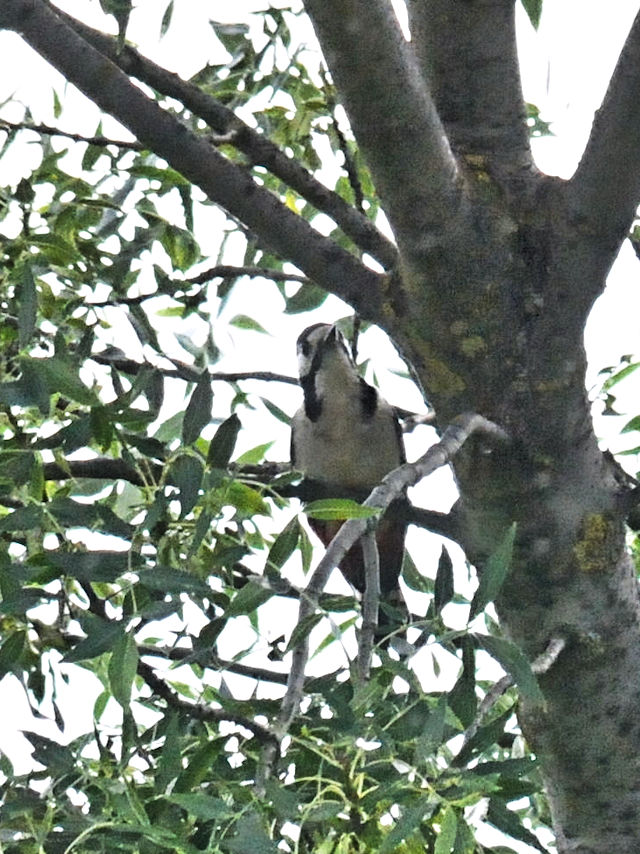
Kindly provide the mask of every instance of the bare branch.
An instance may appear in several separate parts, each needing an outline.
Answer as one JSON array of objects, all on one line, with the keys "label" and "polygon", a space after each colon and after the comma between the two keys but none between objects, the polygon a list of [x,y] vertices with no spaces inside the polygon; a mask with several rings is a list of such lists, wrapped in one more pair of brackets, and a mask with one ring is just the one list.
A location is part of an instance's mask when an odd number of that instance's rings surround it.
[{"label": "bare branch", "polygon": [[232,722],[248,730],[262,742],[266,744],[273,742],[274,737],[267,729],[249,718],[242,715],[231,714],[223,710],[199,705],[182,700],[155,672],[152,667],[144,662],[138,661],[138,674],[157,695],[166,701],[169,706],[183,712],[194,719],[219,723],[223,721]]},{"label": "bare branch", "polygon": [[[416,462],[402,465],[389,473],[364,502],[365,506],[376,507],[383,511],[409,487],[414,485],[437,469],[449,463],[470,436],[474,434],[481,434],[491,441],[501,443],[509,440],[508,434],[500,427],[482,416],[474,413],[467,413],[457,417],[445,431],[440,441],[432,447]],[[332,570],[375,521],[370,518],[347,520],[329,545],[311,577],[300,603],[298,627],[314,613],[320,594],[324,588]],[[307,633],[293,651],[289,682],[279,715],[276,732],[279,738],[285,734],[292,719],[297,712],[302,697],[304,682],[304,672],[308,656],[308,636]]]},{"label": "bare branch", "polygon": [[412,50],[403,37],[390,2],[386,0],[306,0],[305,7],[312,20],[330,70],[372,173],[403,254],[413,247],[423,247],[433,229],[440,233],[459,211],[461,201],[460,176],[444,130]]},{"label": "bare branch", "polygon": [[5,119],[0,119],[0,130],[26,130],[35,132],[42,135],[63,137],[78,142],[82,142],[101,147],[114,146],[123,149],[139,151],[143,151],[143,146],[136,142],[129,141],[115,140],[102,136],[85,136],[78,134],[69,132],[42,124],[36,124],[24,122],[17,123],[9,121]]},{"label": "bare branch", "polygon": [[[94,458],[86,460],[67,460],[63,466],[56,462],[47,463],[43,464],[43,475],[45,480],[53,480],[57,481],[78,478],[113,480],[120,479],[137,486],[145,486],[145,481],[139,472],[120,459],[104,458]],[[161,466],[152,466],[145,461],[145,465],[152,468],[152,475],[156,481],[161,475],[162,470]]]},{"label": "bare branch", "polygon": [[[103,365],[113,367],[125,373],[137,375],[140,370],[151,367],[160,372],[164,377],[183,380],[187,382],[198,382],[202,376],[202,371],[189,365],[172,359],[175,369],[168,369],[145,362],[139,362],[132,359],[113,357],[97,353],[90,356],[91,360]],[[299,385],[298,379],[287,375],[266,371],[224,372],[209,371],[211,381],[232,382],[237,382],[245,380],[255,380],[271,382],[279,382],[292,385]]]},{"label": "bare branch", "polygon": [[304,219],[289,209],[273,194],[257,184],[249,172],[225,158],[203,138],[192,132],[173,115],[143,93],[117,66],[80,37],[76,31],[62,21],[52,8],[39,0],[6,0],[0,8],[0,25],[19,32],[27,42],[100,107],[117,119],[143,143],[197,185],[214,201],[256,233],[275,252],[294,263],[321,286],[351,303],[365,316],[374,320],[381,317],[383,298],[383,277],[362,265],[354,256],[314,230]]},{"label": "bare branch", "polygon": [[640,98],[640,11],[636,17],[619,58],[602,105],[596,114],[590,136],[579,166],[568,186],[568,199],[582,232],[586,227],[596,235],[599,261],[607,271],[628,231],[640,199]]},{"label": "bare branch", "polygon": [[128,45],[120,46],[117,39],[94,30],[57,9],[58,16],[109,59],[125,71],[143,81],[159,92],[179,101],[195,115],[203,119],[216,133],[210,140],[215,144],[229,144],[243,152],[252,164],[263,166],[316,208],[330,217],[359,248],[368,253],[388,269],[394,268],[397,260],[397,251],[392,242],[379,232],[374,223],[311,175],[308,171],[269,140],[243,122],[227,107],[197,87],[142,56]]},{"label": "bare branch", "polygon": [[185,285],[201,284],[209,281],[214,278],[221,278],[226,279],[244,276],[253,277],[260,277],[276,281],[291,281],[306,284],[310,283],[309,278],[303,275],[256,266],[241,266],[218,265],[208,270],[206,270],[194,277],[184,280]]},{"label": "bare branch", "polygon": [[211,651],[204,656],[198,651],[181,647],[161,647],[143,644],[138,646],[139,655],[154,656],[173,661],[186,662],[194,661],[205,667],[209,667],[219,671],[226,671],[260,681],[265,681],[285,685],[287,681],[287,674],[237,662],[221,659]]},{"label": "bare branch", "polygon": [[369,678],[375,635],[379,620],[380,578],[380,566],[379,555],[374,531],[367,531],[362,538],[362,545],[364,561],[366,586],[362,604],[362,624],[358,646],[358,657],[356,665],[356,670],[359,678],[364,681]]}]

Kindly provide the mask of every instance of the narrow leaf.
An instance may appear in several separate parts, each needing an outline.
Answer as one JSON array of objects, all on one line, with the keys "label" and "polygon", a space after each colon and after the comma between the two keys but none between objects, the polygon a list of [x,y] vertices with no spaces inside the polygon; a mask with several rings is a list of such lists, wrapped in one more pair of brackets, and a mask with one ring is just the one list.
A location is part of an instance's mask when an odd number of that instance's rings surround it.
[{"label": "narrow leaf", "polygon": [[180,493],[181,517],[186,516],[193,508],[197,502],[204,469],[202,462],[197,458],[189,454],[182,454],[175,458],[171,466],[168,476],[169,482],[178,488]]},{"label": "narrow leaf", "polygon": [[522,4],[530,20],[533,27],[537,30],[539,25],[542,10],[543,0],[522,0]]},{"label": "narrow leaf", "polygon": [[450,602],[454,594],[453,565],[448,551],[443,544],[441,551],[435,582],[434,593],[434,607],[437,615],[439,614],[444,606]]},{"label": "narrow leaf", "polygon": [[476,713],[477,701],[475,690],[475,653],[473,643],[470,637],[466,636],[462,638],[462,650],[463,670],[449,695],[448,704],[465,728],[471,725]]},{"label": "narrow leaf", "polygon": [[455,811],[451,806],[447,806],[444,811],[440,823],[440,831],[436,839],[434,850],[434,854],[450,854],[455,841],[457,830],[457,817]]},{"label": "narrow leaf", "polygon": [[168,30],[170,26],[174,8],[174,4],[173,0],[170,1],[162,17],[160,33],[161,37],[165,35]]},{"label": "narrow leaf", "polygon": [[488,559],[480,577],[479,586],[472,600],[469,617],[469,621],[483,611],[487,604],[495,599],[501,588],[510,567],[516,531],[516,523],[514,522],[507,531],[503,539],[494,552]]},{"label": "narrow leaf", "polygon": [[278,535],[271,546],[267,559],[267,565],[276,569],[280,569],[293,553],[298,544],[300,525],[297,517],[294,517]]},{"label": "narrow leaf", "polygon": [[108,668],[109,681],[113,695],[123,708],[128,708],[130,702],[132,686],[136,673],[138,662],[138,653],[134,638],[130,632],[125,632],[115,643]]},{"label": "narrow leaf", "polygon": [[37,292],[35,282],[30,264],[25,264],[22,271],[21,281],[18,292],[19,296],[18,315],[19,346],[22,350],[31,342],[36,325],[37,313]]},{"label": "narrow leaf", "polygon": [[200,435],[204,427],[210,422],[213,397],[211,382],[208,372],[205,371],[193,390],[190,400],[185,412],[182,428],[182,439],[184,444],[192,444]]},{"label": "narrow leaf", "polygon": [[218,428],[210,443],[207,458],[207,466],[214,468],[225,469],[227,466],[233,454],[239,432],[241,428],[241,423],[237,414],[233,413]]},{"label": "narrow leaf", "polygon": [[225,612],[225,617],[231,617],[250,614],[274,595],[273,592],[257,581],[251,581],[239,590],[228,606]]},{"label": "narrow leaf", "polygon": [[305,514],[309,517],[327,521],[334,520],[344,520],[356,518],[367,518],[375,516],[380,513],[379,509],[365,506],[351,499],[341,499],[322,499],[311,502],[305,506]]},{"label": "narrow leaf", "polygon": [[509,810],[503,801],[491,798],[485,820],[504,833],[531,846],[544,853],[547,850],[541,845],[536,836],[523,826],[517,814]]},{"label": "narrow leaf", "polygon": [[542,704],[544,699],[536,678],[526,657],[519,647],[507,640],[499,637],[476,634],[474,638],[491,656],[495,658],[512,678],[523,696],[531,703]]}]

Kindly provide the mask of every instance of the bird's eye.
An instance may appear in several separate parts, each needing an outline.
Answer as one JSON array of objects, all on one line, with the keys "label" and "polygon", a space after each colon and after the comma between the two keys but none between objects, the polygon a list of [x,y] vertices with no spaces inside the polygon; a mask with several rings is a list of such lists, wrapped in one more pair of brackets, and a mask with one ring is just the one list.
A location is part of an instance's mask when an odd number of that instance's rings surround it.
[{"label": "bird's eye", "polygon": [[300,347],[301,354],[306,357],[309,355],[310,351],[310,346],[309,341],[305,340],[301,342]]}]

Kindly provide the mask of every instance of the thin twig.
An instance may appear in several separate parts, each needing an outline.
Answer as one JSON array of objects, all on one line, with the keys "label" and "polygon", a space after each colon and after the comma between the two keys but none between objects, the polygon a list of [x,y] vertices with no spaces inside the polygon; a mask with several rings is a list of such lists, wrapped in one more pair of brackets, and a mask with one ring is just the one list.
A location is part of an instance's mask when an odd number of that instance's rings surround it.
[{"label": "thin twig", "polygon": [[114,140],[103,136],[85,136],[63,130],[43,124],[35,124],[27,122],[14,122],[4,119],[0,119],[0,130],[23,130],[32,131],[43,135],[63,137],[78,142],[86,143],[97,146],[104,147],[111,145],[128,150],[143,151],[144,147],[140,143],[133,141]]},{"label": "thin twig", "polygon": [[[171,359],[174,369],[165,368],[146,362],[139,362],[133,359],[114,357],[100,353],[94,353],[89,358],[99,364],[110,366],[125,373],[136,375],[144,368],[153,368],[167,378],[174,379],[179,379],[189,382],[198,382],[202,376],[202,370],[176,360]],[[211,381],[234,382],[246,380],[256,380],[274,382],[279,382],[292,385],[298,385],[299,381],[295,377],[267,371],[221,372],[209,371]]]},{"label": "thin twig", "polygon": [[[118,296],[98,301],[88,301],[84,304],[95,308],[119,306],[131,306],[138,305],[147,300],[159,298],[163,296],[174,296],[177,291],[184,291],[193,286],[202,285],[216,278],[227,279],[243,277],[263,278],[273,281],[291,281],[303,284],[311,284],[311,280],[302,274],[296,273],[289,273],[265,267],[251,266],[216,265],[192,277],[184,279],[171,278],[171,285],[175,286],[175,291],[168,287],[148,293],[132,297],[122,297]],[[193,300],[197,296],[188,297]]]},{"label": "thin twig", "polygon": [[287,674],[269,670],[232,661],[221,659],[211,652],[207,655],[203,655],[198,651],[181,647],[162,647],[142,644],[137,647],[141,656],[154,656],[173,661],[183,662],[187,664],[193,661],[204,667],[208,667],[220,671],[226,671],[259,681],[267,681],[277,684],[287,684]]},{"label": "thin twig", "polygon": [[176,280],[176,284],[191,285],[203,284],[215,278],[229,279],[243,276],[254,277],[259,277],[275,281],[292,281],[310,285],[311,280],[302,274],[296,273],[289,273],[264,267],[254,266],[217,265],[181,282]]},{"label": "thin twig", "polygon": [[225,721],[234,723],[249,730],[261,741],[265,744],[273,742],[274,736],[264,727],[247,717],[226,712],[222,709],[216,709],[199,705],[182,700],[155,672],[151,666],[139,660],[137,669],[138,673],[154,693],[166,701],[168,705],[183,712],[192,718],[204,721],[219,723]]}]

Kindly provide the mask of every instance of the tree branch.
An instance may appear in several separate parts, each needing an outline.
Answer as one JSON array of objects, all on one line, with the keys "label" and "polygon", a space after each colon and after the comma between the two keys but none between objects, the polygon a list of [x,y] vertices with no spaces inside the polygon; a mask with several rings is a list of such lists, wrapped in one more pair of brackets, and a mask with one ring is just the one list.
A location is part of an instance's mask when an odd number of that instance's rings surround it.
[{"label": "tree branch", "polygon": [[619,58],[602,105],[596,114],[588,142],[577,170],[568,185],[568,199],[578,228],[596,232],[605,272],[610,265],[628,231],[640,199],[640,100],[638,96],[640,89],[640,11],[636,17]]},{"label": "tree branch", "polygon": [[5,119],[0,119],[0,130],[25,130],[32,131],[39,134],[49,136],[60,136],[78,142],[82,142],[101,147],[116,146],[123,149],[139,151],[144,149],[139,143],[129,141],[115,140],[102,136],[92,136],[88,137],[78,134],[69,132],[42,124],[37,124],[23,122],[17,123],[9,121]]},{"label": "tree branch", "polygon": [[429,85],[440,116],[455,152],[483,159],[479,168],[508,179],[521,179],[534,171],[520,77],[515,35],[515,4],[510,0],[491,0],[487,2],[470,4],[465,0],[410,0],[407,4],[413,45]]},{"label": "tree branch", "polygon": [[289,281],[298,282],[309,285],[310,281],[307,277],[298,274],[261,267],[255,266],[243,266],[217,265],[212,268],[206,270],[194,277],[184,280],[183,283],[178,282],[177,284],[189,285],[206,283],[214,278],[222,278],[224,279],[235,278],[242,276],[255,277],[260,277],[275,281]]},{"label": "tree branch", "polygon": [[316,208],[330,217],[359,248],[368,253],[389,270],[395,266],[398,252],[392,242],[379,232],[374,223],[315,178],[293,158],[288,156],[269,140],[240,120],[233,111],[197,87],[142,56],[129,45],[120,46],[116,38],[100,33],[57,9],[58,16],[126,73],[133,75],[159,92],[177,100],[208,124],[219,135],[212,141],[231,145],[246,155],[251,164],[263,166]]},{"label": "tree branch", "polygon": [[[114,357],[100,353],[91,354],[90,359],[100,364],[115,368],[125,373],[136,375],[142,368],[151,367],[160,372],[165,378],[179,379],[189,382],[198,382],[202,376],[202,370],[176,360],[171,360],[174,365],[174,369],[163,368],[146,362],[139,362],[133,359]],[[279,382],[292,385],[298,385],[299,381],[295,377],[267,371],[223,372],[209,371],[210,381],[235,382],[246,380],[256,380],[274,382]]]},{"label": "tree branch", "polygon": [[380,567],[379,554],[374,531],[367,531],[362,538],[362,544],[365,572],[365,591],[362,604],[362,624],[358,646],[358,657],[356,667],[358,676],[362,681],[366,681],[369,677],[376,630],[379,622],[380,576]]},{"label": "tree branch", "polygon": [[203,138],[190,131],[173,115],[143,93],[117,66],[80,37],[76,31],[62,21],[53,9],[40,0],[5,0],[0,9],[0,26],[20,33],[27,42],[102,109],[116,118],[143,143],[197,185],[214,201],[256,233],[276,253],[289,259],[321,286],[349,302],[367,318],[375,320],[381,317],[383,299],[382,276],[363,266],[354,256],[314,230],[304,219],[289,209],[269,191],[259,185],[246,170],[226,159]]},{"label": "tree branch", "polygon": [[139,676],[144,680],[154,693],[164,700],[170,707],[180,710],[192,718],[199,720],[219,723],[225,721],[231,722],[250,730],[262,743],[267,744],[274,741],[274,736],[264,727],[247,717],[226,712],[222,709],[216,709],[209,706],[202,706],[182,700],[155,672],[152,667],[144,662],[139,660],[137,670]]},{"label": "tree branch", "polygon": [[[478,414],[468,413],[457,417],[445,431],[440,441],[434,445],[416,462],[402,465],[388,474],[364,502],[365,506],[378,508],[383,511],[409,487],[414,485],[437,469],[449,463],[470,436],[478,433],[487,437],[490,441],[502,443],[509,440],[508,434],[501,428]],[[298,628],[314,613],[320,594],[324,588],[334,567],[338,565],[349,550],[375,521],[359,518],[346,521],[328,546],[325,553],[313,573],[301,599],[298,620]],[[283,700],[276,728],[276,733],[280,739],[286,732],[299,707],[304,687],[304,672],[308,656],[309,634],[305,633],[303,638],[293,651],[287,692]]]},{"label": "tree branch", "polygon": [[287,685],[287,674],[258,667],[221,659],[211,651],[205,656],[201,655],[199,651],[182,647],[160,647],[142,644],[138,646],[139,655],[154,656],[173,661],[186,662],[195,661],[204,667],[214,668],[218,671],[227,671],[259,681],[267,681],[277,684]]},{"label": "tree branch", "polygon": [[433,231],[440,233],[459,211],[462,198],[459,173],[444,130],[413,53],[402,35],[390,2],[386,0],[306,0],[305,7],[312,20],[330,70],[350,119],[352,126],[369,165],[389,219],[403,254],[415,246],[423,247]]}]

